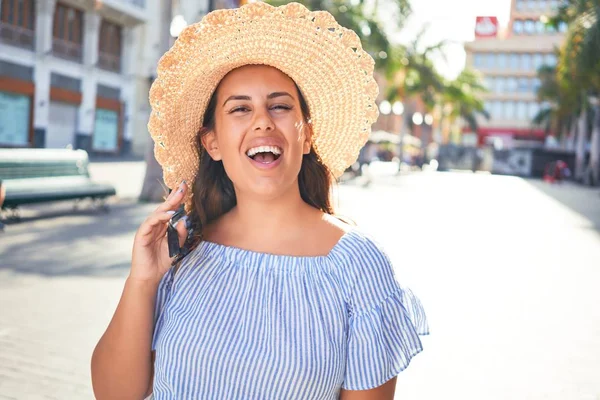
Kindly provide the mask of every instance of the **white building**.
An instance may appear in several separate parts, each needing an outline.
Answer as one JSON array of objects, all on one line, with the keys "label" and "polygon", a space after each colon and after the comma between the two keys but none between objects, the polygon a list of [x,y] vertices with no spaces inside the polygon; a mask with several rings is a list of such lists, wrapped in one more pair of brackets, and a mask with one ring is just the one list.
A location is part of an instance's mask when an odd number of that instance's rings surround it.
[{"label": "white building", "polygon": [[233,0],[0,0],[0,147],[81,148],[95,154],[117,155],[128,154],[144,155],[150,141],[146,125],[149,117],[148,90],[155,76],[157,60],[173,41],[168,34],[172,16],[181,15],[189,24],[198,21],[210,8],[233,7],[239,4]]}]

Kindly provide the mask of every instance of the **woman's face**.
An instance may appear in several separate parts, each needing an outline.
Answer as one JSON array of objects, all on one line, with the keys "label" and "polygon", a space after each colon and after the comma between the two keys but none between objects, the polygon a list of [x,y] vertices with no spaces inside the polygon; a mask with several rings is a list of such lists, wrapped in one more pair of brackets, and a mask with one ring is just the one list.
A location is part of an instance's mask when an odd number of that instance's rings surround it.
[{"label": "woman's face", "polygon": [[256,65],[242,67],[232,71],[222,80],[217,90],[217,101],[215,113],[215,129],[203,138],[203,144],[213,159],[222,161],[227,174],[234,184],[237,192],[247,192],[263,196],[276,197],[298,184],[297,180],[302,162],[303,154],[308,154],[310,150],[310,131],[303,118],[297,90],[295,84],[287,75],[272,67]]}]

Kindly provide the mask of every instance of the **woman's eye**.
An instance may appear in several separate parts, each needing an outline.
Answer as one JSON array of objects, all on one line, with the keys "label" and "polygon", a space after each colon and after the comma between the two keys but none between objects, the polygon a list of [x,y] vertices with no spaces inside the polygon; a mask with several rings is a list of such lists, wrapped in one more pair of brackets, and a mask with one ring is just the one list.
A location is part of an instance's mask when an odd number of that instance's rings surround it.
[{"label": "woman's eye", "polygon": [[250,110],[247,107],[243,106],[238,106],[240,107],[236,107],[230,111],[230,113],[241,112],[245,112]]},{"label": "woman's eye", "polygon": [[272,109],[279,110],[291,110],[292,108],[291,106],[285,105],[283,104],[279,104],[281,105],[276,105],[272,107]]}]

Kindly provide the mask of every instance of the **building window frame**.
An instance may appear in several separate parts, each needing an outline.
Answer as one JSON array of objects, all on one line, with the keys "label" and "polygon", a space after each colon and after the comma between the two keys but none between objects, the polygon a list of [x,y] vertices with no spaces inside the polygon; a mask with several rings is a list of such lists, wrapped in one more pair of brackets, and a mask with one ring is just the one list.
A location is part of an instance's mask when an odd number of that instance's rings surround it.
[{"label": "building window frame", "polygon": [[35,45],[35,33],[36,23],[35,4],[34,0],[0,0],[0,41],[7,44],[29,49],[33,50]]},{"label": "building window frame", "polygon": [[101,20],[98,46],[98,67],[115,72],[121,72],[121,62],[123,38],[123,27],[117,24],[104,19]]},{"label": "building window frame", "polygon": [[524,21],[520,19],[516,19],[513,23],[513,33],[516,35],[522,35],[524,32]]},{"label": "building window frame", "polygon": [[52,38],[53,38],[53,54],[59,57],[79,62],[82,62],[83,52],[84,18],[84,11],[59,2],[56,5],[54,14]]},{"label": "building window frame", "polygon": [[524,20],[524,34],[529,35],[531,35],[535,34],[535,21],[532,19],[528,19]]}]

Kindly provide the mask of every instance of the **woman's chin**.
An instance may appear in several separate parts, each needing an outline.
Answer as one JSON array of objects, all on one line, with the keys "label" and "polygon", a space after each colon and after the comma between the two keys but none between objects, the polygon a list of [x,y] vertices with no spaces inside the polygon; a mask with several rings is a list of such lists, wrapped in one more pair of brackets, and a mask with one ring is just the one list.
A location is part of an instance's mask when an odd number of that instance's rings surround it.
[{"label": "woman's chin", "polygon": [[280,174],[275,174],[268,176],[265,175],[261,176],[256,176],[246,181],[247,182],[246,186],[253,195],[263,198],[276,198],[285,195],[293,186],[297,180],[286,177]]}]

